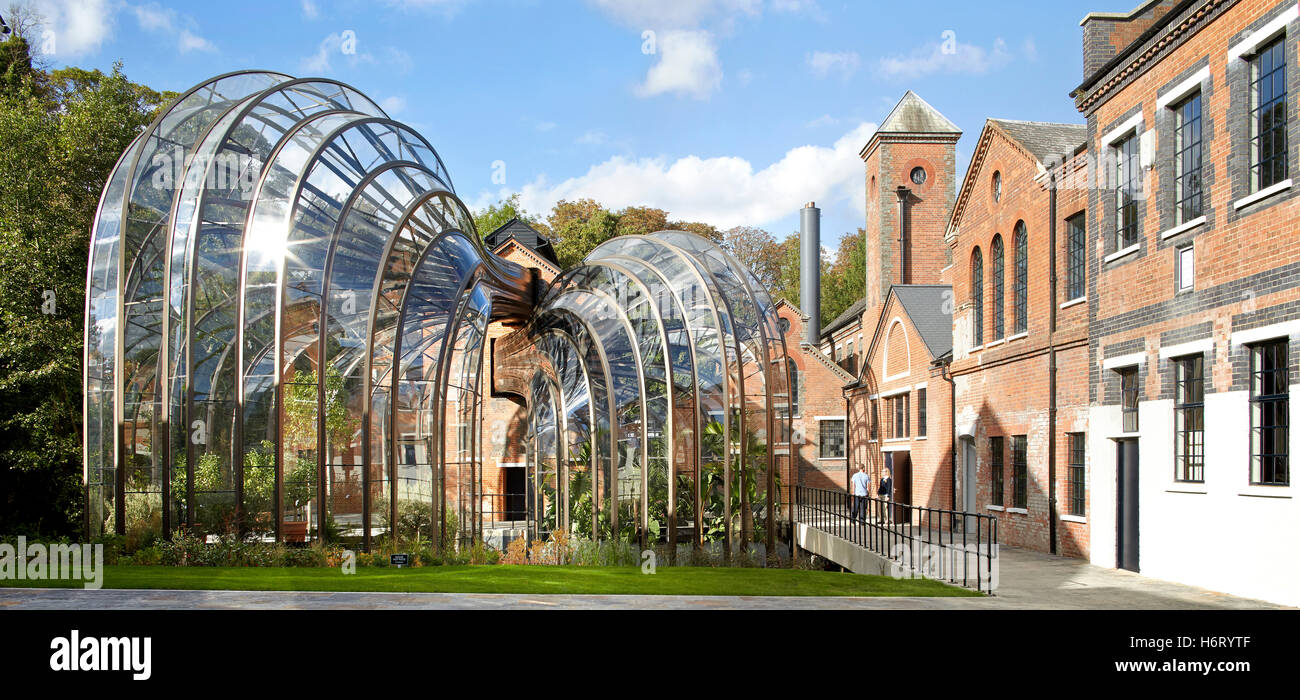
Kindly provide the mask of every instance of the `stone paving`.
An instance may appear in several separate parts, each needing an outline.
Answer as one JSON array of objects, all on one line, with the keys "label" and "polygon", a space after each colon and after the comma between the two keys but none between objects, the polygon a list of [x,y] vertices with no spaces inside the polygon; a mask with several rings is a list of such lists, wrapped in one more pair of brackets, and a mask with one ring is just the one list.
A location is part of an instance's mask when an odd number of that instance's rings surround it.
[{"label": "stone paving", "polygon": [[100,609],[104,610],[237,609],[485,609],[700,610],[729,609],[764,610],[927,609],[946,610],[999,609],[1254,609],[1282,607],[1263,601],[1241,598],[1194,587],[1150,578],[1125,571],[1096,567],[1080,560],[1057,557],[1004,546],[1000,549],[1001,586],[996,596],[979,598],[694,596],[465,594],[441,593],[363,593],[145,590],[20,589],[0,587],[0,609]]}]

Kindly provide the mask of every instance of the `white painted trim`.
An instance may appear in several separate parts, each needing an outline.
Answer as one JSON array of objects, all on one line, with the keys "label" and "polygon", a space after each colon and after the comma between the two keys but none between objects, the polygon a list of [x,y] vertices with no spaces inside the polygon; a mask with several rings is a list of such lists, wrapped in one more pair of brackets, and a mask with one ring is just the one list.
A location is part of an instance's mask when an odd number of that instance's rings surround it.
[{"label": "white painted trim", "polygon": [[1292,179],[1288,178],[1269,187],[1237,200],[1233,203],[1234,209],[1239,209],[1250,205],[1285,190],[1289,189],[1292,185]]},{"label": "white painted trim", "polygon": [[1101,140],[1103,146],[1109,147],[1113,144],[1144,123],[1143,118],[1143,114],[1139,112],[1104,135]]},{"label": "white painted trim", "polygon": [[1102,366],[1102,370],[1109,370],[1126,367],[1144,364],[1146,361],[1146,353],[1145,351],[1103,359]]},{"label": "white painted trim", "polygon": [[1200,88],[1202,83],[1209,80],[1211,76],[1209,67],[1205,66],[1163,95],[1159,96],[1156,103],[1158,109],[1163,109],[1175,103],[1180,101],[1194,91]]},{"label": "white painted trim", "polygon": [[1015,507],[1009,507],[1005,509],[1005,512],[1010,513],[1014,513],[1019,514],[1028,515],[1029,511],[1027,509]]},{"label": "white painted trim", "polygon": [[1158,352],[1158,356],[1162,359],[1185,356],[1200,353],[1209,353],[1213,351],[1213,338],[1204,338],[1199,340],[1161,347]]},{"label": "white painted trim", "polygon": [[1062,514],[1058,517],[1061,521],[1075,523],[1084,524],[1088,523],[1086,517],[1066,514]]},{"label": "white painted trim", "polygon": [[910,445],[887,445],[880,448],[882,452],[901,452],[905,451],[910,452]]},{"label": "white painted trim", "polygon": [[1167,239],[1203,225],[1207,220],[1207,216],[1203,215],[1182,224],[1169,229],[1160,234],[1161,239]]},{"label": "white painted trim", "polygon": [[928,382],[922,382],[913,386],[913,390],[928,389]]},{"label": "white painted trim", "polygon": [[880,398],[888,398],[904,394],[910,393],[913,387],[905,387],[882,392],[879,395]]},{"label": "white painted trim", "polygon": [[1233,346],[1242,345],[1277,338],[1285,337],[1294,340],[1300,336],[1300,320],[1293,320],[1247,330],[1233,332],[1229,343]]},{"label": "white painted trim", "polygon": [[[884,338],[883,358],[882,371],[885,375],[881,381],[886,382],[909,376],[911,367],[910,346],[910,338],[900,316],[894,316],[888,326]],[[896,325],[901,326],[905,345],[907,371],[893,375],[888,375],[889,359],[889,340]]]},{"label": "white painted trim", "polygon": [[847,421],[847,416],[817,416],[813,419],[817,421],[830,420],[840,420]]},{"label": "white painted trim", "polygon": [[984,346],[985,349],[990,349],[1006,342],[1005,336],[1004,338],[994,340],[986,343]]},{"label": "white painted trim", "polygon": [[528,466],[528,462],[499,462],[497,466],[501,468],[511,468],[524,467]]},{"label": "white painted trim", "polygon": [[1228,62],[1253,54],[1260,45],[1276,36],[1279,32],[1283,31],[1286,25],[1300,17],[1300,6],[1292,4],[1292,6],[1238,43],[1230,47],[1228,53]]},{"label": "white painted trim", "polygon": [[1285,499],[1292,499],[1291,490],[1289,486],[1278,486],[1274,487],[1264,486],[1253,486],[1253,485],[1238,493],[1239,496],[1246,497]]},{"label": "white painted trim", "polygon": [[1138,251],[1140,247],[1140,241],[1120,250],[1119,250],[1104,257],[1103,263],[1108,263]]},{"label": "white painted trim", "polygon": [[868,396],[869,401],[874,401],[880,398],[880,394],[872,394]]},{"label": "white painted trim", "polygon": [[992,505],[987,505],[986,508],[988,510],[1001,512],[1004,511],[1004,507],[1000,506]]},{"label": "white painted trim", "polygon": [[1107,439],[1115,440],[1130,439],[1137,439],[1141,437],[1141,432],[1124,433],[1122,432],[1109,435],[1106,436]]},{"label": "white painted trim", "polygon": [[1005,339],[1007,343],[1028,337],[1028,332],[1026,331],[1010,336]]},{"label": "white painted trim", "polygon": [[1186,494],[1195,495],[1205,495],[1209,493],[1204,487],[1196,488],[1194,483],[1184,486],[1178,483],[1175,483],[1165,490],[1168,493]]},{"label": "white painted trim", "polygon": [[984,345],[981,344],[968,348],[967,353],[973,353],[984,349]]},{"label": "white painted trim", "polygon": [[901,437],[897,438],[886,438],[884,442],[887,443],[895,443],[906,442],[910,441],[911,437]]},{"label": "white painted trim", "polygon": [[928,439],[928,435],[924,435],[922,436],[918,436],[911,439],[918,441],[926,440]]},{"label": "white painted trim", "polygon": [[1085,296],[1083,297],[1079,297],[1061,304],[1060,303],[1060,308],[1063,309],[1069,308],[1076,305],[1084,303],[1087,301],[1087,297]]}]

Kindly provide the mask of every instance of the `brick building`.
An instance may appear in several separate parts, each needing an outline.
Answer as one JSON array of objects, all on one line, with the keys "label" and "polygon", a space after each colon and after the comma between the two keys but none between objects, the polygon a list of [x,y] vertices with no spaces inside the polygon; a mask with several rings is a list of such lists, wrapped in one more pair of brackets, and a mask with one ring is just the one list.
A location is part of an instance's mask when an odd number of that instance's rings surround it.
[{"label": "brick building", "polygon": [[1083,442],[1087,433],[1088,308],[1083,287],[1086,189],[1068,186],[1085,171],[1086,126],[991,119],[986,122],[972,156],[945,233],[955,263],[945,272],[954,290],[954,348],[951,371],[956,387],[955,411],[961,464],[961,509],[998,514],[1000,542],[1077,557],[1088,557],[1088,511]]},{"label": "brick building", "polygon": [[1289,466],[1300,439],[1294,430],[1300,346],[1300,255],[1297,226],[1300,203],[1291,179],[1297,169],[1300,11],[1295,0],[1168,0],[1145,3],[1127,15],[1090,15],[1083,20],[1085,81],[1071,94],[1087,120],[1089,156],[1098,167],[1088,204],[1089,423],[1090,555],[1093,562],[1242,595],[1300,605],[1300,556],[1296,555],[1300,515]]}]

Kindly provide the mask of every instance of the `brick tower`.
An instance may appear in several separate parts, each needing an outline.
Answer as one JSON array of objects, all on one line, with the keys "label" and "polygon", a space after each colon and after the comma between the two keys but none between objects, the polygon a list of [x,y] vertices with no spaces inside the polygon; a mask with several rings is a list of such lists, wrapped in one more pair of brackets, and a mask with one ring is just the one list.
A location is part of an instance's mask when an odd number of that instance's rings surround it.
[{"label": "brick tower", "polygon": [[941,270],[950,263],[950,251],[943,239],[945,224],[956,197],[955,146],[962,133],[954,124],[909,89],[888,115],[860,153],[866,172],[866,301],[863,320],[863,328],[874,328],[891,285],[940,283]]}]

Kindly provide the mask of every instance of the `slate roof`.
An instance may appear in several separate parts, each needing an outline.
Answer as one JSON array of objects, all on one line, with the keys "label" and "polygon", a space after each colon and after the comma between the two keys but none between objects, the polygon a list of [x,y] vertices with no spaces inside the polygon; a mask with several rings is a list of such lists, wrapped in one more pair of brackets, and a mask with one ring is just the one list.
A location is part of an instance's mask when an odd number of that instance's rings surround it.
[{"label": "slate roof", "polygon": [[494,250],[512,238],[520,244],[532,250],[553,263],[558,264],[558,259],[549,239],[523,221],[513,218],[486,236],[484,240],[485,246],[490,250]]},{"label": "slate roof", "polygon": [[848,325],[853,321],[860,318],[865,309],[865,297],[851,305],[822,329],[821,334],[823,338],[827,337],[836,331]]},{"label": "slate roof", "polygon": [[952,122],[912,91],[908,90],[881,124],[877,131],[883,133],[945,133],[960,134],[961,130]]},{"label": "slate roof", "polygon": [[898,299],[925,343],[933,359],[937,359],[952,351],[952,309],[953,303],[950,285],[892,285],[891,291]]},{"label": "slate roof", "polygon": [[1043,122],[996,119],[988,119],[1032,154],[1040,163],[1059,162],[1062,158],[1071,156],[1080,146],[1087,144],[1087,126],[1083,124],[1074,124]]}]

